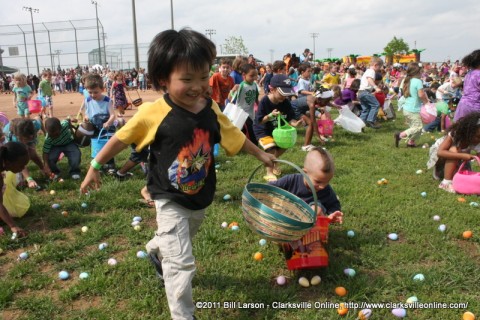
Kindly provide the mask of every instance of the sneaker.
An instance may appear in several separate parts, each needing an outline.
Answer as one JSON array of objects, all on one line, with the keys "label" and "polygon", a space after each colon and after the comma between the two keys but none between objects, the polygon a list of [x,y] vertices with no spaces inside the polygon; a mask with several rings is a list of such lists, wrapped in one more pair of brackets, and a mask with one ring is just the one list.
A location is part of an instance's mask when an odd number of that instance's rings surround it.
[{"label": "sneaker", "polygon": [[70,177],[74,180],[79,180],[80,179],[80,175],[78,174],[74,174]]},{"label": "sneaker", "polygon": [[453,184],[451,183],[442,183],[444,182],[440,183],[438,187],[441,189],[442,189],[450,193],[456,193],[456,192],[453,188]]},{"label": "sneaker", "polygon": [[396,132],[394,135],[395,147],[397,147],[398,149],[399,145],[400,140],[401,142],[400,132]]},{"label": "sneaker", "polygon": [[303,146],[302,145],[301,150],[307,152],[313,149],[314,148],[316,147],[314,146],[310,144],[310,145]]},{"label": "sneaker", "polygon": [[381,126],[374,123],[375,122],[368,121],[367,120],[366,125],[369,127],[373,129],[380,129],[381,127]]},{"label": "sneaker", "polygon": [[159,279],[162,286],[164,285],[163,271],[161,263],[158,258],[156,254],[150,252],[148,256],[150,261],[154,266],[156,271],[157,277]]},{"label": "sneaker", "polygon": [[124,180],[130,178],[134,176],[134,174],[130,172],[127,172],[124,174],[123,175],[118,172],[120,171],[116,171],[114,174],[115,177],[120,180]]}]

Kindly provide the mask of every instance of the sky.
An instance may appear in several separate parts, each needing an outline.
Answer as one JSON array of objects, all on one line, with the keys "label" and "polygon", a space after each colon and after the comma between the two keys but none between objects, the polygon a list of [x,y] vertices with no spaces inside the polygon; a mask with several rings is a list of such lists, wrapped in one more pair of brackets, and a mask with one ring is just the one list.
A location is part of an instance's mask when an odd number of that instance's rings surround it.
[{"label": "sky", "polygon": [[[213,1],[209,0],[135,0],[138,43],[149,43],[157,33],[171,28],[171,3],[173,3],[173,23],[176,30],[187,27],[206,34],[206,30],[215,30],[210,36],[217,46],[217,52],[221,53],[221,46],[230,37],[241,37],[249,53],[266,62],[281,59],[285,53],[302,53],[306,47],[315,52],[315,58],[340,57],[351,54],[370,55],[383,52],[383,48],[395,37],[403,39],[411,48],[424,49],[420,60],[439,62],[449,59],[454,61],[477,49],[480,43],[479,21],[480,7],[477,0],[440,1],[436,0],[414,0],[392,1],[370,0],[335,0],[331,1],[299,0],[294,1],[272,0]],[[14,44],[23,44],[23,37],[20,33],[15,40],[5,34],[10,29],[3,26],[31,24],[30,12],[22,10],[23,6],[40,9],[32,15],[35,23],[72,20],[95,19],[95,7],[90,0],[22,0],[12,1],[2,0],[2,9],[0,13],[0,47],[5,50],[3,64],[25,64],[24,59],[20,62],[8,57],[8,47]],[[132,0],[97,0],[98,15],[106,34],[106,45],[133,44]],[[56,59],[68,64],[75,56],[67,44],[56,44],[65,46]],[[29,47],[30,67],[36,66],[34,51]],[[94,49],[98,46],[96,41],[86,41],[81,44]],[[97,30],[90,30],[96,38]],[[71,40],[73,34],[65,36]],[[318,35],[313,39],[312,34]]]}]

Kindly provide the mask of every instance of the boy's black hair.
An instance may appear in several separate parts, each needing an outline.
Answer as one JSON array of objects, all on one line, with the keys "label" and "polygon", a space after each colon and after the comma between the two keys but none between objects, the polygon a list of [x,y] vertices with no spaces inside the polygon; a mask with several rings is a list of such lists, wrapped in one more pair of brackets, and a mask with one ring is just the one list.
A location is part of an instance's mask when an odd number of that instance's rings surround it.
[{"label": "boy's black hair", "polygon": [[432,84],[431,82],[430,88],[433,89],[438,89],[440,87],[440,83],[438,82],[433,82]]},{"label": "boy's black hair", "polygon": [[253,65],[246,63],[248,64],[245,64],[241,66],[241,70],[242,74],[248,74],[251,70],[256,69]]},{"label": "boy's black hair", "polygon": [[470,69],[474,69],[478,68],[479,65],[480,67],[480,50],[478,49],[476,50],[475,50],[466,56],[462,59],[462,64],[466,66],[466,67]]},{"label": "boy's black hair", "polygon": [[457,121],[450,129],[451,135],[455,142],[455,144],[463,148],[464,148],[471,144],[472,139],[476,134],[480,126],[480,112],[473,112],[468,114],[464,117]]},{"label": "boy's black hair", "polygon": [[0,147],[0,168],[3,172],[5,168],[3,166],[4,161],[13,162],[17,161],[20,158],[24,158],[22,157],[28,156],[28,152],[27,148],[23,143],[17,142],[8,142],[4,145]]},{"label": "boy's black hair", "polygon": [[10,131],[16,136],[20,138],[21,137],[35,136],[36,133],[33,121],[32,119],[16,118],[17,119],[12,119],[10,126]]},{"label": "boy's black hair", "polygon": [[306,63],[301,63],[297,69],[299,74],[300,74],[307,70],[307,69],[311,69],[311,68],[310,64]]},{"label": "boy's black hair", "polygon": [[47,133],[51,133],[54,130],[61,130],[61,123],[59,119],[54,117],[53,117],[45,120],[45,131],[46,129]]},{"label": "boy's black hair", "polygon": [[216,49],[214,43],[201,33],[188,29],[183,29],[179,31],[173,30],[168,30],[161,32],[155,36],[150,45],[148,53],[148,68],[153,88],[157,90],[165,90],[164,81],[167,81],[173,70],[180,65],[184,64],[189,66],[196,70],[203,68],[207,65],[210,70],[216,55]]}]

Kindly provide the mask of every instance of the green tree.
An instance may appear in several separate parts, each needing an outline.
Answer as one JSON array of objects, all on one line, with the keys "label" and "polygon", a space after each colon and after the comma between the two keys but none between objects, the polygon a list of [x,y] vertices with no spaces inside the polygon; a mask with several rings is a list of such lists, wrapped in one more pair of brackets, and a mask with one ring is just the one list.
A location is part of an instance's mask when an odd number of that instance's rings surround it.
[{"label": "green tree", "polygon": [[246,55],[248,54],[248,50],[245,45],[241,36],[237,37],[233,36],[229,37],[231,38],[225,39],[225,42],[223,46],[223,54],[233,54]]},{"label": "green tree", "polygon": [[384,49],[384,52],[386,57],[386,61],[387,63],[391,63],[394,61],[399,62],[400,58],[400,56],[408,53],[409,51],[409,45],[401,38],[397,38],[395,35],[393,38],[387,45]]}]

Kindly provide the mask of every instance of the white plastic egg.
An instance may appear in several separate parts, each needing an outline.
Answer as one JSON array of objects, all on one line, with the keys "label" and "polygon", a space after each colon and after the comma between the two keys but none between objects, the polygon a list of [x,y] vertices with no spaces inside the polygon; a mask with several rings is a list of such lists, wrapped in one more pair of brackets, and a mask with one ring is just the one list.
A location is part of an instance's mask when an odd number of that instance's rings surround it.
[{"label": "white plastic egg", "polygon": [[109,258],[111,259],[108,259],[107,263],[109,264],[107,265],[114,266],[117,264],[117,260],[113,258]]},{"label": "white plastic egg", "polygon": [[106,243],[103,243],[99,244],[98,248],[100,249],[98,250],[103,250],[109,245]]},{"label": "white plastic egg", "polygon": [[140,216],[136,216],[133,218],[133,222],[137,221],[140,222],[142,221],[142,218]]},{"label": "white plastic egg", "polygon": [[349,230],[348,232],[347,230],[347,235],[349,238],[353,238],[355,236],[355,232],[353,230]]},{"label": "white plastic egg", "polygon": [[286,284],[286,280],[285,276],[281,275],[283,276],[278,276],[276,279],[277,284],[281,286],[285,285]]},{"label": "white plastic egg", "polygon": [[88,278],[89,276],[90,275],[86,272],[82,272],[81,274],[80,272],[79,278],[83,280]]},{"label": "white plastic egg", "polygon": [[413,278],[414,281],[423,281],[425,280],[425,276],[422,274],[416,274]]},{"label": "white plastic egg", "polygon": [[320,284],[321,280],[321,277],[317,275],[316,275],[311,279],[310,283],[312,286],[316,286],[316,285]]},{"label": "white plastic egg", "polygon": [[267,242],[265,239],[260,239],[259,241],[259,245],[264,246],[268,243]]},{"label": "white plastic egg", "polygon": [[446,225],[445,224],[441,224],[440,226],[439,224],[438,230],[441,232],[445,232],[446,230]]},{"label": "white plastic egg", "polygon": [[225,196],[224,194],[223,200],[226,201],[227,201],[231,200],[231,195],[227,194]]},{"label": "white plastic egg", "polygon": [[436,221],[440,221],[441,219],[439,215],[435,215],[434,217],[433,215],[433,220]]},{"label": "white plastic egg", "polygon": [[139,258],[141,258],[142,259],[147,257],[148,256],[146,252],[142,251],[138,251],[136,255],[138,259]]},{"label": "white plastic egg", "polygon": [[60,271],[58,275],[58,277],[62,280],[67,280],[70,276],[68,272],[63,270],[64,271]]},{"label": "white plastic egg", "polygon": [[298,281],[299,284],[303,287],[309,287],[310,285],[310,283],[307,278],[303,277],[300,277]]},{"label": "white plastic egg", "polygon": [[227,222],[222,222],[221,227],[223,228],[227,228],[228,224]]},{"label": "white plastic egg", "polygon": [[25,260],[28,259],[29,256],[27,252],[24,252],[20,253],[18,258],[21,260]]},{"label": "white plastic egg", "polygon": [[406,309],[400,308],[394,308],[396,309],[392,309],[392,314],[397,317],[402,318],[406,317],[407,312]]},{"label": "white plastic egg", "polygon": [[392,240],[393,241],[399,240],[397,239],[399,238],[398,235],[395,233],[392,233],[388,234],[388,239]]}]

